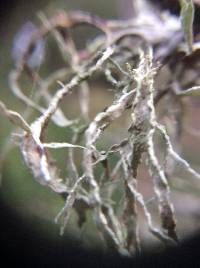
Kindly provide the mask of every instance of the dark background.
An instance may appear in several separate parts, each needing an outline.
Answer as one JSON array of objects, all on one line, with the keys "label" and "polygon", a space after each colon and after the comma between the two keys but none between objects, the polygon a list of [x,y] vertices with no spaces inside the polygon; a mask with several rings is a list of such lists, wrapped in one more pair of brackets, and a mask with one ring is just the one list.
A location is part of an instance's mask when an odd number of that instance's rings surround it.
[{"label": "dark background", "polygon": [[11,263],[21,267],[104,267],[169,267],[199,267],[200,263],[199,256],[200,235],[196,234],[196,236],[189,239],[177,247],[168,250],[159,254],[150,251],[136,259],[126,259],[113,254],[105,254],[104,252],[88,250],[79,246],[74,239],[69,238],[67,239],[59,238],[56,242],[42,236],[33,226],[31,221],[22,219],[19,215],[13,212],[4,202],[0,197],[0,208],[1,230],[0,240],[1,242],[1,263],[5,263],[3,267],[9,267]]}]

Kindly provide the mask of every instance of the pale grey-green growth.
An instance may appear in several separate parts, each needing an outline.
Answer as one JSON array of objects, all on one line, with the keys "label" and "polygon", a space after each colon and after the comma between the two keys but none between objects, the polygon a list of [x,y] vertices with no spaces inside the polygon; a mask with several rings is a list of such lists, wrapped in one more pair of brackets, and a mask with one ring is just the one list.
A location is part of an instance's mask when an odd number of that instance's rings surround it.
[{"label": "pale grey-green growth", "polygon": [[[138,12],[129,20],[106,20],[80,11],[68,12],[60,11],[50,18],[40,14],[42,23],[31,37],[24,38],[23,56],[19,55],[19,62],[9,74],[9,85],[15,97],[28,107],[22,116],[16,112],[8,108],[0,101],[0,113],[23,131],[14,135],[19,137],[18,142],[25,164],[37,182],[65,198],[65,203],[54,221],[61,224],[60,234],[63,234],[74,211],[78,214],[78,227],[88,223],[88,213],[96,227],[96,236],[101,236],[107,248],[128,256],[140,253],[146,240],[161,246],[176,244],[178,240],[183,238],[176,218],[181,218],[177,206],[177,176],[187,176],[188,181],[198,189],[200,174],[181,154],[181,136],[185,128],[184,111],[189,96],[199,96],[199,70],[195,55],[200,48],[198,44],[194,44],[192,26],[194,15],[193,1],[181,0],[181,20],[185,38],[184,43],[180,20],[169,14],[157,12],[144,0],[132,2]],[[52,34],[59,48],[66,67],[50,72],[46,77],[30,68],[32,53],[31,49],[48,34]],[[77,49],[72,33],[77,24],[81,27],[85,23],[98,29],[99,37],[91,38],[82,50]],[[30,85],[35,84],[35,93],[29,97],[21,78],[28,72]],[[61,173],[59,163],[54,160],[52,150],[66,151],[61,162],[63,169]],[[94,95],[106,93],[106,107],[100,109]],[[46,135],[54,124],[56,128],[56,135],[63,133],[64,140],[56,139],[51,140],[51,135]],[[7,142],[0,156],[0,166],[3,161],[11,143]],[[188,46],[189,54],[184,52],[183,46]],[[76,115],[72,119],[68,119],[73,114],[71,110],[76,111]],[[99,84],[103,87],[96,93],[96,88]],[[184,179],[181,186],[187,191]],[[189,73],[187,59],[191,64]],[[77,92],[72,102],[68,101]],[[177,167],[181,168],[181,174],[177,172]],[[22,37],[14,42],[21,42]],[[148,202],[149,198],[155,202]]]}]

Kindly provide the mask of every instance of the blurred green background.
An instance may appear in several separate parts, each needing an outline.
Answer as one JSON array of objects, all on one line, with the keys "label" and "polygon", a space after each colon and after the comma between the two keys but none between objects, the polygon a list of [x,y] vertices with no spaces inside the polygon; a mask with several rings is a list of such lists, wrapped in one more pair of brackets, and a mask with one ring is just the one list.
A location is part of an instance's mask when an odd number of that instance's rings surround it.
[{"label": "blurred green background", "polygon": [[[35,1],[24,1],[15,1],[16,4],[1,6],[0,47],[0,59],[1,65],[0,70],[0,99],[11,109],[23,114],[26,108],[24,104],[13,96],[8,84],[8,76],[13,67],[13,64],[11,56],[12,42],[16,33],[24,23],[31,20],[37,25],[41,24],[37,16],[38,12],[42,11],[48,16],[53,15],[56,9],[73,10],[82,10],[107,18],[117,17],[119,15],[118,8],[118,1],[113,0],[105,1],[83,0],[63,0],[51,1],[47,0]],[[51,236],[55,240],[59,234],[59,226],[54,223],[54,218],[65,203],[60,196],[35,182],[32,176],[24,164],[18,147],[14,146],[6,155],[4,162],[3,160],[1,194],[7,205],[13,210],[20,214],[21,217],[30,219],[36,229],[44,235]],[[84,226],[84,230],[80,231],[76,225],[76,216],[74,212],[71,218],[65,235],[73,233],[76,238],[80,238],[83,243],[89,246],[96,243],[95,227],[93,226],[92,219],[88,229]],[[49,58],[42,72],[45,76],[49,70],[65,66],[60,57],[55,43],[46,44]],[[6,119],[0,116],[0,149],[2,153],[7,143],[8,147],[11,141],[10,135],[14,128]],[[51,125],[50,137],[57,141],[66,140],[70,135],[69,130],[61,130]],[[109,98],[105,91],[106,97],[97,92],[94,97],[98,103],[96,109],[100,111],[106,104]],[[77,110],[73,111],[73,107],[76,107],[76,97],[72,96],[68,102],[70,106],[71,117],[76,116]],[[26,94],[31,95],[35,86],[28,84],[26,80],[24,86]],[[79,45],[84,44],[85,37],[85,33],[79,32]],[[58,160],[64,157],[64,153],[61,149],[61,153],[57,154]],[[102,99],[105,99],[105,103],[101,104]],[[87,34],[93,34],[90,30]]]}]

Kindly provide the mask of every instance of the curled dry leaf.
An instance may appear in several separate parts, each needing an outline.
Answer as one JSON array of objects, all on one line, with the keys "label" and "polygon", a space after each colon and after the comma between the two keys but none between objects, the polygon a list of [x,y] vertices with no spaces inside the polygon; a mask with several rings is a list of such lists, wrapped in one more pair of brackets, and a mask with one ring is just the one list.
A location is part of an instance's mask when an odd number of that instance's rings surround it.
[{"label": "curled dry leaf", "polygon": [[53,190],[58,193],[61,193],[66,192],[67,188],[66,187],[61,181],[58,177],[57,170],[55,166],[52,163],[48,156],[46,151],[43,146],[40,145],[36,142],[31,134],[26,134],[21,145],[21,150],[26,164],[30,169],[33,173],[34,177],[40,184],[48,186]]},{"label": "curled dry leaf", "polygon": [[181,15],[180,13],[182,26],[185,36],[186,42],[188,46],[188,51],[190,54],[193,50],[193,29],[194,11],[194,5],[192,0],[179,0],[181,7]]}]

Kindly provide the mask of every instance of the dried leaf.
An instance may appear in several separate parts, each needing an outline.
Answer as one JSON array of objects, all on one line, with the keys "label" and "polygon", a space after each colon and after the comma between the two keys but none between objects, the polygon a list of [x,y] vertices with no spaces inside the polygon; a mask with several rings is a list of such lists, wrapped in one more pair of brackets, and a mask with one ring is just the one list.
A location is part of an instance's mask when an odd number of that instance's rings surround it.
[{"label": "dried leaf", "polygon": [[45,185],[49,187],[54,191],[58,193],[62,193],[67,191],[67,188],[61,181],[58,177],[56,168],[51,162],[45,150],[42,146],[41,144],[37,144],[36,139],[35,141],[31,134],[29,134],[24,137],[23,143],[21,145],[21,150],[26,164],[32,172],[36,181],[38,181],[40,184]]},{"label": "dried leaf", "polygon": [[181,22],[185,37],[188,47],[188,51],[190,54],[193,50],[193,29],[194,11],[194,5],[192,0],[179,0],[181,7],[181,12],[180,14],[181,18]]}]

